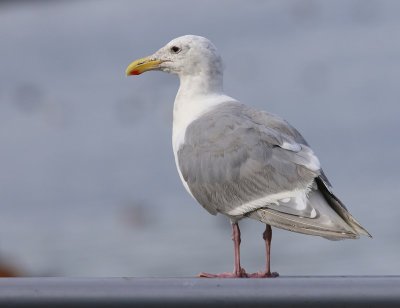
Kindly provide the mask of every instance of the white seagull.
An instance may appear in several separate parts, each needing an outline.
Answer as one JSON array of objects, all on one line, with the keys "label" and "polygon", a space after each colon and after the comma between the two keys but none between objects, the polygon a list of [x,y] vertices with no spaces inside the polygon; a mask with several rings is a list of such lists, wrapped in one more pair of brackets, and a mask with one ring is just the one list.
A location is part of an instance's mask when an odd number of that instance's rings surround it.
[{"label": "white seagull", "polygon": [[[172,141],[176,165],[183,184],[190,195],[196,200],[211,214],[221,213],[227,216],[232,223],[235,259],[233,272],[218,274],[201,273],[200,277],[277,277],[278,273],[272,273],[270,269],[270,252],[272,232],[271,226],[295,232],[319,236],[332,240],[347,239],[355,239],[362,235],[372,236],[353,217],[339,199],[333,194],[331,186],[321,168],[319,160],[301,134],[287,122],[278,116],[246,106],[223,92],[223,67],[222,60],[215,47],[208,39],[200,36],[186,35],[173,40],[152,55],[132,62],[126,69],[126,75],[137,75],[150,70],[158,70],[179,75],[180,85],[174,104]],[[243,218],[253,218],[267,225],[263,235],[266,248],[266,271],[249,274],[240,266],[240,230],[237,222]]]}]

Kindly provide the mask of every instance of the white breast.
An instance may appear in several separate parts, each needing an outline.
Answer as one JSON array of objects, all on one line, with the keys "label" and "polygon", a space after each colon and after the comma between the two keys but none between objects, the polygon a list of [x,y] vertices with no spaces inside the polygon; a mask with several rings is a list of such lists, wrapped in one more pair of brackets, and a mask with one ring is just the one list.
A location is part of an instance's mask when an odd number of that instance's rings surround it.
[{"label": "white breast", "polygon": [[177,154],[180,147],[183,144],[187,127],[202,115],[211,110],[220,104],[229,101],[237,101],[227,95],[212,94],[207,96],[204,95],[192,97],[184,96],[177,96],[174,103],[173,120],[173,127],[172,142],[176,165],[183,184],[187,191],[192,195],[186,182],[183,178],[179,167]]}]

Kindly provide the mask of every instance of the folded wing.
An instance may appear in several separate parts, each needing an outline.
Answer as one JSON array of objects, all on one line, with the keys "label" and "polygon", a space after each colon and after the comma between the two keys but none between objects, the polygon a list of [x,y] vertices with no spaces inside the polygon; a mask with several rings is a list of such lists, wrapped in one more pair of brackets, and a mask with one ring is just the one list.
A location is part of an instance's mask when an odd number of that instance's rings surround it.
[{"label": "folded wing", "polygon": [[[341,203],[332,201],[328,198],[335,200],[327,180],[321,169],[319,161],[302,136],[284,120],[265,112],[260,112],[235,102],[228,102],[220,105],[193,122],[187,128],[184,142],[178,152],[178,161],[180,170],[192,194],[201,205],[214,215],[219,212],[234,218],[246,216],[257,219],[277,227],[297,232],[324,236],[330,238],[356,238],[361,231],[350,222],[351,216]],[[327,189],[321,192],[320,187]]]}]

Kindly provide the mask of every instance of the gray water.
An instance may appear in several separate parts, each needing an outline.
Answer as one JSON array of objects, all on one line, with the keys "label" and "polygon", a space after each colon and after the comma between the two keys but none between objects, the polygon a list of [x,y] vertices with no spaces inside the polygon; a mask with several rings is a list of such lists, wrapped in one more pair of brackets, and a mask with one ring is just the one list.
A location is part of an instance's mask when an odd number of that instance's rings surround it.
[{"label": "gray water", "polygon": [[[229,222],[222,216],[212,217],[185,192],[177,174],[171,146],[172,106],[179,82],[175,76],[152,72],[133,78],[124,77],[125,67],[134,59],[150,54],[173,38],[185,34],[197,34],[211,38],[223,56],[226,65],[225,89],[228,94],[250,105],[281,115],[301,131],[316,152],[338,195],[375,238],[334,242],[274,229],[272,253],[273,270],[285,275],[400,274],[399,219],[400,127],[399,118],[400,84],[400,1],[163,1],[1,1],[0,9],[0,261],[13,265],[26,275],[59,276],[190,276],[202,271],[219,272],[232,270],[233,255]],[[255,221],[242,221],[242,263],[248,271],[261,270],[264,264],[263,225]]]}]

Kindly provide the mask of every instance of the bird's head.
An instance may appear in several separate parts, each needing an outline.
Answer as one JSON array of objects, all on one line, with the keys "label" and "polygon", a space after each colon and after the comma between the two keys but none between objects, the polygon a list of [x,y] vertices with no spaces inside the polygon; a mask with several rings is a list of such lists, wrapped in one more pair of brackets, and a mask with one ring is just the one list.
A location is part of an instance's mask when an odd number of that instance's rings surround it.
[{"label": "bird's head", "polygon": [[222,74],[223,68],[222,60],[213,44],[207,39],[200,36],[190,35],[186,35],[174,39],[167,44],[152,55],[132,62],[126,69],[126,76],[138,75],[144,72],[152,70],[159,70],[176,74],[180,76],[189,75],[199,75]]}]

